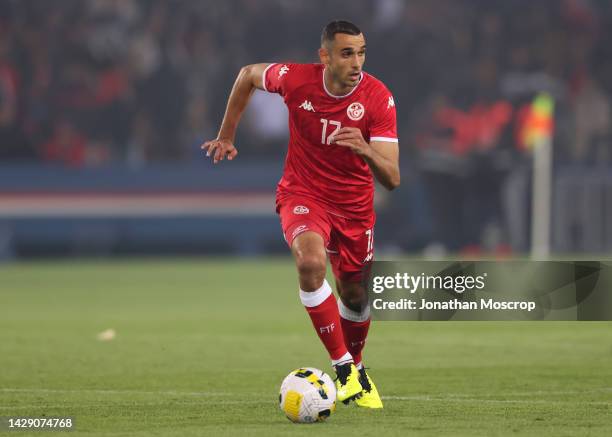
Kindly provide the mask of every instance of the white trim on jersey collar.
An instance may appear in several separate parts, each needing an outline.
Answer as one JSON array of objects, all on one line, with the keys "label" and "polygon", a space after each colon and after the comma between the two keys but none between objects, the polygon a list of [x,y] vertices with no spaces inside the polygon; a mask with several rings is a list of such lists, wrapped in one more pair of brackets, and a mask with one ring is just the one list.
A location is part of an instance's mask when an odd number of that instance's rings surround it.
[{"label": "white trim on jersey collar", "polygon": [[349,93],[342,95],[338,96],[331,93],[329,91],[326,86],[325,81],[325,75],[326,67],[324,67],[322,77],[323,87],[325,91],[329,96],[337,99],[346,97],[352,94],[357,88],[361,83],[363,79],[363,70],[360,74],[360,79],[358,83]]}]

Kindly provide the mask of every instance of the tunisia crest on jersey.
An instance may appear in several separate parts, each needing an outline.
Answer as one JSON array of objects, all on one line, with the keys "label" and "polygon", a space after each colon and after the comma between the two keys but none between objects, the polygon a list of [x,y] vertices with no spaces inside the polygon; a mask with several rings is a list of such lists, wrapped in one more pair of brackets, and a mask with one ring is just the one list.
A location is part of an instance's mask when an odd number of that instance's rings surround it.
[{"label": "tunisia crest on jersey", "polygon": [[365,109],[363,105],[361,103],[357,102],[353,102],[348,106],[347,110],[347,114],[350,119],[354,121],[358,121],[359,120],[363,117],[365,113]]}]

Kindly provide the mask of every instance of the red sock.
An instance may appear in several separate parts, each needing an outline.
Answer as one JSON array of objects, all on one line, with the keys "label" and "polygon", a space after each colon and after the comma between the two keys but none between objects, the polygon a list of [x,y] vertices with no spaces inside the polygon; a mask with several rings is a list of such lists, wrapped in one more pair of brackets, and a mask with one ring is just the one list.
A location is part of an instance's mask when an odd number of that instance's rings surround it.
[{"label": "red sock", "polygon": [[367,337],[370,324],[369,309],[364,310],[362,313],[358,313],[348,308],[338,299],[338,305],[340,316],[342,329],[347,349],[353,357],[355,365],[361,364],[362,360],[362,352]]},{"label": "red sock", "polygon": [[300,289],[300,297],[312,321],[314,327],[318,335],[328,352],[332,360],[333,365],[345,362],[353,361],[345,345],[338,307],[332,293],[331,288],[326,280],[325,280],[321,288],[313,292],[305,292]]}]

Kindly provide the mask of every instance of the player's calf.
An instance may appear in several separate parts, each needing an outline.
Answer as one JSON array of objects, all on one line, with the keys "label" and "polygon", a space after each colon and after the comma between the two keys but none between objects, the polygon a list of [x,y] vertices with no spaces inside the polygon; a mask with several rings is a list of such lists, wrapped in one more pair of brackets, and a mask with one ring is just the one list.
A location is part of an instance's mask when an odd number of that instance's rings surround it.
[{"label": "player's calf", "polygon": [[311,231],[300,235],[293,241],[292,249],[300,277],[300,299],[311,319],[314,329],[327,350],[332,361],[332,366],[352,362],[353,360],[346,347],[341,326],[339,311],[329,283],[325,280],[326,258],[322,237]]},{"label": "player's calf", "polygon": [[370,324],[370,312],[364,287],[358,283],[349,283],[337,281],[339,290],[341,296],[338,300],[338,306],[343,334],[347,349],[354,359],[355,365],[359,368],[362,361],[362,351],[365,346]]}]

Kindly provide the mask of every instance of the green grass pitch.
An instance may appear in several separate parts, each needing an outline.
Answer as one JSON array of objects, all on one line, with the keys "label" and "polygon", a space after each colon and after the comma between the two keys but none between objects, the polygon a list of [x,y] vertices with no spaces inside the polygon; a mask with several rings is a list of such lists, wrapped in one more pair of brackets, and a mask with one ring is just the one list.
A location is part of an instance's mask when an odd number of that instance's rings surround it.
[{"label": "green grass pitch", "polygon": [[[299,301],[292,260],[192,259],[38,262],[0,265],[0,416],[74,416],[77,425],[73,435],[153,436],[388,435],[458,436],[535,435],[541,436],[612,435],[612,323],[528,323],[374,322],[364,358],[386,404],[383,411],[366,411],[341,404],[326,424],[292,425],[276,405],[280,382],[289,371],[300,366],[315,366],[331,373],[328,360]],[[110,328],[117,330],[114,341],[97,341],[96,334]],[[13,432],[9,435],[42,435],[38,433]]]}]

